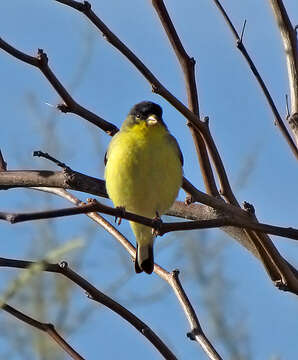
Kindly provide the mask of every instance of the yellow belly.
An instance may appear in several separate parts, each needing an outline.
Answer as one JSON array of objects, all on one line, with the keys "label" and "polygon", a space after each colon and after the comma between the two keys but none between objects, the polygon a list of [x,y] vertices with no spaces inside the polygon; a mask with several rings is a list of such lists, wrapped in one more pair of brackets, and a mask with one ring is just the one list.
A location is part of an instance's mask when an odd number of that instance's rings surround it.
[{"label": "yellow belly", "polygon": [[156,215],[156,211],[160,215],[167,211],[174,201],[177,195],[182,182],[182,168],[178,152],[176,147],[168,138],[168,134],[164,128],[158,125],[151,128],[122,131],[115,135],[109,148],[105,174],[107,191],[115,206],[123,206],[128,211],[141,215],[152,218]]}]

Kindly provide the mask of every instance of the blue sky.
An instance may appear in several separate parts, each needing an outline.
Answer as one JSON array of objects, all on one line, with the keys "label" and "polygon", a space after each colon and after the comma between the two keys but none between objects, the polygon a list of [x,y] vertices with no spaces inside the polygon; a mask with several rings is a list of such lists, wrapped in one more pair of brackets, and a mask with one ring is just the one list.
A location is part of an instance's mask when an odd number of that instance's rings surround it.
[{"label": "blue sky", "polygon": [[[236,184],[248,165],[252,166],[241,187],[235,189],[238,200],[252,202],[260,221],[282,226],[297,226],[297,164],[285,141],[273,123],[273,117],[258,86],[243,58],[235,46],[230,32],[211,0],[185,1],[172,0],[166,4],[187,51],[197,62],[196,69],[201,115],[210,117],[210,127],[232,184]],[[164,108],[164,118],[171,132],[176,136],[184,155],[186,177],[202,190],[203,185],[191,137],[182,116],[161,98],[151,92],[150,86],[126,59],[106,42],[101,35],[81,14],[52,0],[13,0],[0,2],[0,33],[4,40],[33,56],[40,47],[48,54],[50,67],[78,102],[119,127],[132,105],[145,99],[159,103]],[[225,308],[227,319],[240,333],[244,323],[249,338],[244,359],[273,359],[272,355],[281,354],[283,359],[294,359],[297,352],[296,340],[298,307],[296,296],[276,290],[260,264],[233,240],[216,231],[193,232],[190,240],[187,233],[166,236],[157,240],[156,261],[169,270],[179,267],[182,280],[198,313],[207,334],[224,357],[229,359],[229,352],[213,329],[206,291],[211,291],[206,284],[202,285],[192,267],[186,245],[209,241],[197,249],[212,249],[215,245],[221,247],[220,257],[205,258],[201,253],[195,258],[213,269],[220,263],[225,278],[232,285],[227,292],[228,303]],[[110,138],[98,129],[77,116],[60,114],[46,103],[56,105],[60,99],[38,70],[22,63],[1,51],[0,58],[2,125],[0,135],[0,146],[10,169],[46,169],[54,167],[44,160],[32,158],[32,151],[42,149],[65,162],[74,169],[92,176],[103,178],[103,157]],[[134,312],[164,339],[180,359],[205,358],[199,347],[186,338],[188,325],[174,296],[157,276],[135,275],[129,258],[112,237],[93,225],[83,216],[48,222],[57,244],[62,244],[72,238],[82,237],[88,245],[85,262],[80,272],[101,289]],[[186,101],[183,78],[176,59],[149,1],[132,0],[128,1],[92,1],[93,9],[101,18],[144,62],[168,89],[182,101]],[[253,0],[242,2],[227,0],[223,3],[239,31],[246,18],[245,44],[269,88],[281,115],[285,116],[285,95],[288,91],[287,76],[282,44],[268,2]],[[80,353],[88,359],[117,357],[125,352],[125,358],[159,359],[158,355],[134,329],[102,306],[91,304],[93,314],[86,323],[68,338]],[[1,225],[3,240],[0,245],[0,256],[18,258],[42,258],[44,251],[54,245],[41,245],[44,223],[37,224]],[[68,206],[66,202],[29,190],[12,190],[1,193],[1,211],[38,210]],[[272,237],[277,248],[297,267],[297,246],[294,241]],[[294,25],[298,23],[298,3],[292,0],[285,3]],[[72,304],[72,312],[89,301],[76,289],[77,304]],[[5,289],[8,271],[1,271],[1,289]],[[131,240],[132,235],[125,221],[120,228]],[[220,293],[214,295],[219,305],[223,301]],[[121,287],[111,290],[111,285],[121,281]],[[7,314],[0,314],[1,319],[7,318]],[[87,195],[77,194],[82,200]],[[4,347],[9,343],[2,338]],[[55,318],[44,319],[54,322]]]}]

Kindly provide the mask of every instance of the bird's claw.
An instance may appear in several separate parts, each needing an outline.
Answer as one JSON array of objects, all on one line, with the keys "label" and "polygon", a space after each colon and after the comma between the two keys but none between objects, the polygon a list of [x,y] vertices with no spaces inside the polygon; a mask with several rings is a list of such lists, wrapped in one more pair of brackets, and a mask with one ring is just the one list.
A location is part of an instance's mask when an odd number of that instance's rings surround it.
[{"label": "bird's claw", "polygon": [[152,234],[153,236],[157,236],[161,234],[160,229],[162,225],[163,222],[162,221],[157,211],[156,210],[156,216],[153,218],[153,222],[155,227],[153,228],[152,229]]},{"label": "bird's claw", "polygon": [[121,224],[122,218],[125,214],[125,207],[121,206],[117,206],[119,207],[115,207],[122,213],[120,216],[116,216],[115,219],[115,224],[116,222],[118,226]]}]

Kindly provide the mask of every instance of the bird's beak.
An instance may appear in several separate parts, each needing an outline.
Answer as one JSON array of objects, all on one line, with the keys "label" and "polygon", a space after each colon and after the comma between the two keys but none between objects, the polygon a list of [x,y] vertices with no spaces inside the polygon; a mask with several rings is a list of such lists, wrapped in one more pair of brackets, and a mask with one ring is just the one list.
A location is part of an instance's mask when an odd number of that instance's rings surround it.
[{"label": "bird's beak", "polygon": [[147,119],[147,123],[149,126],[153,126],[157,124],[159,122],[159,118],[155,115],[150,115]]}]

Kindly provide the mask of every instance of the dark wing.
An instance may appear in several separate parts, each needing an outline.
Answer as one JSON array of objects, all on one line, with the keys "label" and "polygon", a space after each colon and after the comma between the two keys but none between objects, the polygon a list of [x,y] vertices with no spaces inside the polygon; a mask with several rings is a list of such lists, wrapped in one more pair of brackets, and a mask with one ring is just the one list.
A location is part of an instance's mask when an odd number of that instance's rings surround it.
[{"label": "dark wing", "polygon": [[176,147],[180,161],[182,166],[183,166],[184,162],[183,155],[180,148],[178,143],[175,137],[173,136],[169,133],[168,136],[168,138],[170,142],[171,143]]},{"label": "dark wing", "polygon": [[114,134],[109,144],[105,154],[104,157],[104,165],[106,166],[108,160],[108,156],[109,150],[111,147],[111,145],[115,138],[117,138],[117,134],[121,133],[120,132],[119,130],[115,135]]}]

